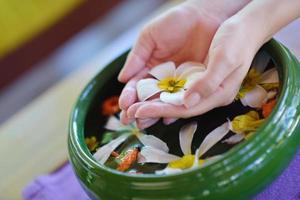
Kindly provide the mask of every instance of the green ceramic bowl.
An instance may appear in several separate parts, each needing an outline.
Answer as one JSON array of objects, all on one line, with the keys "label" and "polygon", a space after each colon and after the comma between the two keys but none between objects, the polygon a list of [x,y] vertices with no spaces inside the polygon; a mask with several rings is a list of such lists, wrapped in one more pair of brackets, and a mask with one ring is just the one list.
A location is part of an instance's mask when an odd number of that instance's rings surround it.
[{"label": "green ceramic bowl", "polygon": [[[93,124],[101,122],[101,118],[89,119],[90,112],[100,112],[97,107],[103,98],[114,93],[111,86],[111,80],[115,78],[125,61],[127,53],[117,58],[102,71],[92,79],[80,95],[71,115],[68,141],[70,161],[83,188],[92,199],[111,200],[127,200],[136,199],[151,200],[158,199],[162,200],[227,199],[245,199],[253,197],[275,179],[290,162],[300,145],[300,125],[299,121],[300,105],[300,64],[287,48],[274,40],[272,40],[263,47],[271,56],[278,67],[281,81],[281,93],[277,104],[272,114],[258,131],[256,135],[249,140],[240,144],[226,152],[222,158],[200,169],[188,170],[180,174],[166,176],[130,174],[122,173],[100,165],[93,158],[84,142],[85,132],[99,131],[96,126],[93,130]],[[114,85],[114,87],[122,87],[122,85]]]}]

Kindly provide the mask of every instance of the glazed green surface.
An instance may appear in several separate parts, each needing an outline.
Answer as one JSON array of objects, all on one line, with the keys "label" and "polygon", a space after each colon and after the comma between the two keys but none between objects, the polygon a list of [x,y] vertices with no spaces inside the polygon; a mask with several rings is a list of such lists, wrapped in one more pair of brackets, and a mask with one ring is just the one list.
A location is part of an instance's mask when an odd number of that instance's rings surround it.
[{"label": "glazed green surface", "polygon": [[300,66],[296,58],[284,47],[273,39],[264,46],[264,50],[269,53],[280,68],[280,75],[282,87],[280,96],[277,104],[272,114],[258,131],[256,135],[249,140],[237,146],[226,153],[222,158],[211,164],[200,169],[188,170],[180,174],[164,176],[150,175],[133,175],[119,172],[102,166],[95,161],[91,155],[84,142],[84,135],[86,119],[91,104],[97,96],[105,87],[109,87],[109,80],[118,73],[126,58],[126,53],[118,58],[110,64],[89,83],[80,96],[75,106],[71,116],[68,142],[70,159],[77,176],[83,187],[87,192],[91,198],[104,200],[139,199],[181,200],[188,199],[247,199],[258,193],[279,175],[282,170],[286,167],[296,152],[300,144],[300,126],[299,122],[300,106],[300,79],[298,78],[300,74]]}]

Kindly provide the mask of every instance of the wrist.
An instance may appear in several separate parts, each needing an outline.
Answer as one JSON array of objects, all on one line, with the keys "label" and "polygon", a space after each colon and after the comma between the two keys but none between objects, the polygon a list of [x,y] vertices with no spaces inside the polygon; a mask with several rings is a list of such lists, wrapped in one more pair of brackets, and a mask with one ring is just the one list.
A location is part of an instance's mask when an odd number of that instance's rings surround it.
[{"label": "wrist", "polygon": [[220,24],[230,17],[235,14],[250,2],[252,0],[238,0],[240,1],[232,0],[188,0],[183,4],[187,7],[196,13],[203,17],[204,16],[213,19],[214,21],[218,21]]}]

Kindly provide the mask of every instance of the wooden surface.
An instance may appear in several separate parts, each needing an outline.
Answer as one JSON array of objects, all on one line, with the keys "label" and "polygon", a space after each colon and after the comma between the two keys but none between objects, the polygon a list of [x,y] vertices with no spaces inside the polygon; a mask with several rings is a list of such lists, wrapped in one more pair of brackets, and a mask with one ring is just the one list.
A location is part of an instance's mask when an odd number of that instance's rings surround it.
[{"label": "wooden surface", "polygon": [[[97,55],[95,59],[72,74],[67,78],[46,92],[14,116],[0,127],[0,200],[10,200],[21,199],[21,192],[25,185],[39,175],[51,172],[64,163],[67,159],[67,131],[69,116],[77,97],[84,86],[102,67],[118,55],[130,47],[135,39],[141,25],[137,25]],[[281,39],[289,37],[289,32],[284,32],[285,36],[280,34]],[[171,5],[166,5],[162,10]]]}]

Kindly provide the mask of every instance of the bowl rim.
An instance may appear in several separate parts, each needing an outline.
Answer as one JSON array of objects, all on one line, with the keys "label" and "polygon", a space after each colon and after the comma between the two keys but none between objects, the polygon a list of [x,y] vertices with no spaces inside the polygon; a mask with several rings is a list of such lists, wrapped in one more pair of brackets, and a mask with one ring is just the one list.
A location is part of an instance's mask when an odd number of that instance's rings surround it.
[{"label": "bowl rim", "polygon": [[[137,180],[145,180],[149,181],[158,179],[161,180],[165,180],[176,177],[180,177],[187,174],[194,174],[209,167],[217,169],[225,165],[232,164],[232,167],[237,167],[230,161],[234,161],[238,155],[244,154],[252,151],[254,152],[255,145],[257,141],[263,141],[271,135],[267,135],[269,131],[276,131],[269,121],[275,120],[279,120],[283,118],[283,111],[287,108],[286,101],[288,92],[291,90],[288,84],[293,77],[289,77],[291,73],[289,71],[290,66],[288,64],[290,59],[295,59],[285,47],[274,39],[272,39],[263,46],[267,46],[266,50],[270,48],[276,53],[271,53],[272,54],[276,54],[280,57],[275,58],[271,57],[277,64],[276,60],[280,60],[283,64],[280,68],[282,81],[280,94],[276,105],[272,113],[258,130],[254,137],[252,137],[226,152],[222,154],[222,157],[200,168],[183,170],[183,171],[179,173],[166,175],[146,174],[133,174],[121,172],[102,165],[96,161],[81,140],[80,136],[84,136],[84,131],[85,117],[88,111],[88,101],[87,97],[93,92],[94,87],[96,84],[96,78],[106,73],[106,67],[95,76],[86,86],[82,91],[72,111],[69,123],[69,152],[72,145],[75,152],[78,156],[80,160],[93,174],[98,175],[105,173],[109,173],[109,174]],[[128,52],[125,53],[118,57],[126,56]],[[87,109],[83,110],[80,110],[82,107]],[[277,136],[272,133],[273,138]],[[271,54],[267,50],[266,53]]]}]

